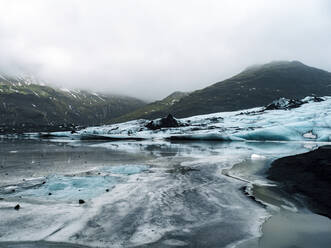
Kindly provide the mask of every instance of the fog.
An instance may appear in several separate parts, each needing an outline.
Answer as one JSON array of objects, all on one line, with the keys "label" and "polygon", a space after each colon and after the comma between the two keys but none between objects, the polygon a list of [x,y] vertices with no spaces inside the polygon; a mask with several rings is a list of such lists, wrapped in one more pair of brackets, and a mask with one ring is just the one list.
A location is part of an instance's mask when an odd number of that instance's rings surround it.
[{"label": "fog", "polygon": [[29,73],[41,78],[52,84],[62,87],[71,88],[90,89],[94,91],[128,95],[150,100],[162,98],[174,91],[192,91],[222,80],[235,74],[253,64],[269,62],[275,60],[298,60],[309,65],[331,71],[331,5],[329,0],[276,0],[272,1],[258,0],[203,0],[199,1],[189,0],[136,0],[120,0],[116,1],[98,0],[31,0],[27,1],[9,0],[0,0],[0,71],[12,74]]}]

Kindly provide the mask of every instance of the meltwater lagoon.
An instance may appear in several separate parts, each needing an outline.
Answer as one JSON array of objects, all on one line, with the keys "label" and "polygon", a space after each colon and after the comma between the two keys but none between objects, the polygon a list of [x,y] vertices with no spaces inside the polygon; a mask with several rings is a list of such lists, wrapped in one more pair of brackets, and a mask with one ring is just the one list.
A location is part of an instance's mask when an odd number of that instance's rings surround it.
[{"label": "meltwater lagoon", "polygon": [[[277,187],[265,178],[266,171],[274,159],[311,150],[324,143],[307,142],[213,142],[127,141],[109,142],[101,141],[2,139],[0,149],[0,247],[269,247],[311,247],[307,240],[314,240],[315,247],[321,247],[330,241],[331,222],[328,218],[314,214],[305,207],[296,196],[289,196],[277,191]],[[314,224],[314,229],[308,225],[304,228],[305,219]],[[18,203],[20,207],[18,210],[13,209]],[[269,190],[271,192],[265,197],[264,193]],[[278,238],[285,234],[286,238]]]},{"label": "meltwater lagoon", "polygon": [[312,212],[303,195],[289,193],[277,183],[266,179],[271,164],[275,159],[311,151],[330,142],[331,118],[330,97],[319,98],[309,97],[299,101],[281,99],[268,106],[246,110],[198,116],[178,120],[170,116],[152,121],[139,120],[118,124],[74,130],[70,132],[37,133],[3,136],[0,143],[0,247],[181,247],[294,248],[327,247],[331,242],[331,222],[329,218]]}]

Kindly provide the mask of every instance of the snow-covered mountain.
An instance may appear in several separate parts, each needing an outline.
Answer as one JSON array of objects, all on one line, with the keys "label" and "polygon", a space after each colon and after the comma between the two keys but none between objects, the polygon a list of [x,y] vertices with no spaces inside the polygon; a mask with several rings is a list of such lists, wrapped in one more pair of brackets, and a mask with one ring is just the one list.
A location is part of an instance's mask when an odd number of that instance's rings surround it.
[{"label": "snow-covered mountain", "polygon": [[80,90],[71,90],[63,88],[52,87],[45,84],[45,82],[31,75],[17,76],[9,76],[1,73],[0,78],[0,131],[9,132],[16,132],[32,130],[40,130],[44,128],[46,130],[59,130],[59,126],[66,126],[65,130],[71,129],[67,126],[75,125],[98,125],[108,123],[111,119],[127,113],[145,105],[143,101],[130,97],[115,95],[99,94],[92,92]]},{"label": "snow-covered mountain", "polygon": [[240,141],[255,140],[264,141],[323,141],[327,142],[331,141],[331,97],[327,96],[322,98],[314,97],[307,97],[301,100],[291,100],[282,98],[264,107],[253,108],[242,111],[224,112],[206,115],[201,115],[180,119],[175,119],[171,116],[164,118],[151,121],[143,119],[131,121],[119,124],[91,127],[75,132],[56,132],[46,135],[49,136],[73,139],[103,139],[114,140],[127,139],[138,140],[147,139],[194,140],[207,140]]}]

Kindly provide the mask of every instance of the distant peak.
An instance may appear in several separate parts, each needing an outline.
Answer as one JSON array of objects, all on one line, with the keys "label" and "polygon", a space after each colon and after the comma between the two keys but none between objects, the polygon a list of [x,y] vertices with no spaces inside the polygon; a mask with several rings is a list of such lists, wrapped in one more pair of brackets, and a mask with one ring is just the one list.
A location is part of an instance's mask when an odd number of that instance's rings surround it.
[{"label": "distant peak", "polygon": [[263,69],[283,67],[291,67],[306,66],[306,65],[299,61],[295,60],[293,61],[272,61],[268,63],[264,64],[256,64],[248,67],[243,71],[249,71]]}]

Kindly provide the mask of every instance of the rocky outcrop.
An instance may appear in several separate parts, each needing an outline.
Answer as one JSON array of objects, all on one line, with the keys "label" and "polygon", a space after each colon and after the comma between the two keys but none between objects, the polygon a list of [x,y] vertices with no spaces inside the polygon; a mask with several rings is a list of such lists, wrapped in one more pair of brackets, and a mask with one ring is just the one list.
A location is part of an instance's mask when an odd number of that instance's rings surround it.
[{"label": "rocky outcrop", "polygon": [[268,172],[268,179],[279,182],[284,190],[292,194],[300,194],[306,196],[308,204],[311,210],[319,214],[327,216],[331,219],[331,145],[321,147],[316,150],[306,153],[282,158],[274,161]]},{"label": "rocky outcrop", "polygon": [[170,114],[168,114],[168,116],[164,118],[160,118],[162,119],[152,121],[147,124],[146,127],[151,130],[155,130],[163,128],[167,128],[178,127],[180,126],[180,123]]},{"label": "rocky outcrop", "polygon": [[294,99],[280,98],[274,101],[270,104],[265,107],[265,110],[287,110],[300,107],[302,105],[309,102],[319,102],[324,101],[324,99],[320,97],[312,96],[314,97],[308,97],[302,100]]}]

